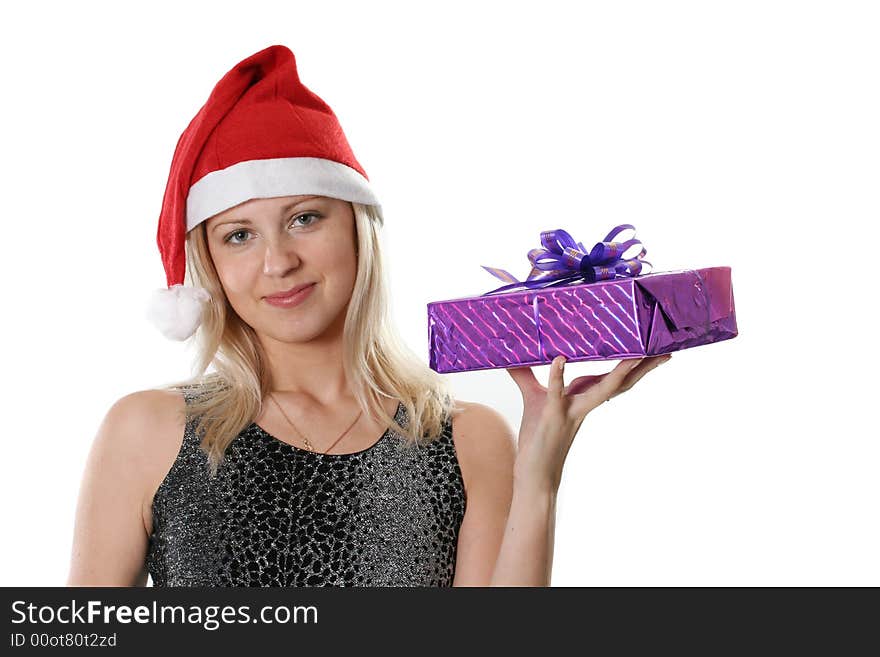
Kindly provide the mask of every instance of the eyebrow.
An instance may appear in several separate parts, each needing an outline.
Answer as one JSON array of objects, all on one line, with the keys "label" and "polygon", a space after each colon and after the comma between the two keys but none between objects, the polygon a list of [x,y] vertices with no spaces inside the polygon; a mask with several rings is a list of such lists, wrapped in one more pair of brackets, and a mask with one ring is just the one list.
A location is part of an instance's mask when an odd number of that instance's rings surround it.
[{"label": "eyebrow", "polygon": [[[290,203],[281,209],[281,214],[285,214],[295,207],[304,203],[320,198],[319,194]],[[235,224],[252,225],[253,223],[250,219],[244,218],[239,219],[232,219],[217,224],[212,228],[212,232],[221,226],[231,224]]]}]

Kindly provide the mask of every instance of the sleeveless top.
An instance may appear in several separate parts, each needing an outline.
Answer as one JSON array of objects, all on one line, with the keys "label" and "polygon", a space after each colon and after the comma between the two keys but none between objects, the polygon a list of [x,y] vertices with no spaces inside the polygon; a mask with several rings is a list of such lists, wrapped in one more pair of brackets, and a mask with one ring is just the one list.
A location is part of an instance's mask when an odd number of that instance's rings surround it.
[{"label": "sleeveless top", "polygon": [[[373,446],[352,454],[321,454],[294,447],[275,438],[253,422],[231,442],[216,477],[209,476],[207,455],[198,447],[202,437],[195,432],[196,417],[187,421],[180,452],[157,490],[152,504],[153,530],[148,542],[147,565],[154,586],[306,587],[311,586],[451,586],[454,578],[458,536],[466,505],[464,486],[448,420],[440,437],[425,445],[409,445],[390,426]],[[407,410],[400,402],[394,420],[406,428]],[[187,404],[194,392],[183,390]]]}]

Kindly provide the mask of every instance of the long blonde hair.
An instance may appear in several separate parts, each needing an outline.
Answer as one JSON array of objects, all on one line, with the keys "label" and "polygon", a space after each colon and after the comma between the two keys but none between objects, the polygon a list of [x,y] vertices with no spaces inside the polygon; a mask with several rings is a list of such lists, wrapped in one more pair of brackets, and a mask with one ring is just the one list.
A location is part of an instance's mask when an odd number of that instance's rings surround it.
[{"label": "long blonde hair", "polygon": [[[381,212],[375,206],[352,203],[357,233],[358,249],[357,276],[344,324],[343,366],[354,396],[365,414],[403,436],[409,445],[419,445],[438,438],[450,417],[459,410],[445,381],[410,350],[396,333],[389,316],[387,283],[381,257],[378,230],[384,223]],[[212,300],[204,305],[201,324],[193,338],[196,349],[195,374],[189,379],[164,385],[160,389],[181,392],[196,389],[199,393],[186,404],[187,422],[197,417],[196,431],[203,436],[200,448],[207,454],[211,476],[215,476],[230,443],[260,415],[264,398],[271,391],[266,356],[253,329],[242,320],[228,302],[207,245],[205,221],[187,234],[187,284],[207,288]],[[406,408],[407,428],[386,413],[380,400],[389,396],[399,400]],[[207,372],[211,364],[216,371]]]}]

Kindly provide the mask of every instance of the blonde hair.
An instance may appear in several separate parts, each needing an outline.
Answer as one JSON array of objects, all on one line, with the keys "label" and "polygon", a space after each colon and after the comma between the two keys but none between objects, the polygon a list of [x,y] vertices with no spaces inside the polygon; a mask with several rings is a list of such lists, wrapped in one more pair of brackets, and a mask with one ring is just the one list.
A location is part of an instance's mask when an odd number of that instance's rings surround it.
[{"label": "blonde hair", "polygon": [[[374,206],[352,203],[358,242],[358,261],[357,276],[344,324],[343,366],[353,394],[365,415],[402,435],[410,446],[437,439],[450,417],[459,410],[445,381],[410,350],[395,331],[389,318],[388,289],[381,257],[378,230],[384,223],[381,212]],[[187,422],[197,417],[196,431],[203,435],[200,448],[207,454],[212,478],[216,475],[230,443],[259,416],[266,393],[271,391],[266,356],[253,329],[242,320],[228,302],[209,252],[206,235],[205,221],[187,234],[187,284],[206,288],[212,297],[203,310],[201,324],[193,338],[196,349],[195,373],[190,379],[163,385],[160,389],[178,391],[197,389],[199,393],[187,402]],[[391,396],[405,405],[408,427],[403,427],[386,413],[380,399]],[[216,371],[206,372],[211,364]]]}]

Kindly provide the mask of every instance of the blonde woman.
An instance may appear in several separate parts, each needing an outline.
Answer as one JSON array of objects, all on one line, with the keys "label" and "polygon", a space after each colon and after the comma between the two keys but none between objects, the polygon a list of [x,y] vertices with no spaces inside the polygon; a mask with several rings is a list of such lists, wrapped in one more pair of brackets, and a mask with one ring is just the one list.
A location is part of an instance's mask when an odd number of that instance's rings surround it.
[{"label": "blonde woman", "polygon": [[121,397],[107,412],[90,451],[78,502],[68,586],[145,586],[149,575],[155,586],[549,586],[556,496],[567,451],[586,413],[618,392],[627,389],[659,359],[625,361],[605,376],[581,377],[564,387],[561,363],[553,361],[548,389],[540,385],[529,368],[508,370],[523,394],[524,412],[518,439],[502,416],[484,404],[455,401],[441,378],[403,345],[390,323],[378,232],[384,221],[378,197],[350,148],[332,110],[299,81],[292,51],[273,45],[244,60],[223,77],[178,142],[159,221],[158,240],[169,287],[158,292],[150,315],[167,338],[196,340],[198,377]]}]

